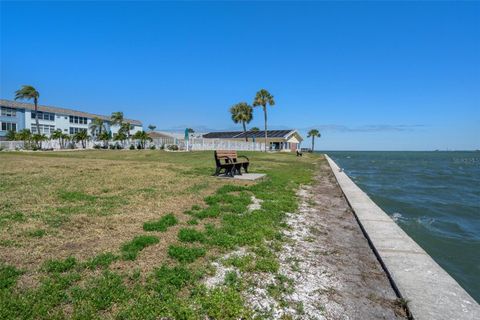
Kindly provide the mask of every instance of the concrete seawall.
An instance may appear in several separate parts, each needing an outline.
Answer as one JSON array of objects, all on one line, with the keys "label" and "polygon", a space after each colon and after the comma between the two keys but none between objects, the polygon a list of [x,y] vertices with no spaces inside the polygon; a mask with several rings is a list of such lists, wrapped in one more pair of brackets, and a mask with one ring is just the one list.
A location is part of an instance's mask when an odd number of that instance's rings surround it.
[{"label": "concrete seawall", "polygon": [[399,295],[408,301],[408,307],[414,319],[419,320],[433,319],[437,320],[468,319],[480,319],[480,305],[410,237],[379,207],[339,168],[335,162],[325,155],[334,174],[361,227],[392,282]]}]

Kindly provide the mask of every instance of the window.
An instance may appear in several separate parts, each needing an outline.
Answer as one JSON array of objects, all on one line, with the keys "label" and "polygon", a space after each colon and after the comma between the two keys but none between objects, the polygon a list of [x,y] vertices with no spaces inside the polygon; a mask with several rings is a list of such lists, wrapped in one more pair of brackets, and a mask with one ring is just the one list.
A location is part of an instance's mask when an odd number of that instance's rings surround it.
[{"label": "window", "polygon": [[[42,112],[40,111],[36,114],[38,114],[38,119],[41,120],[54,121],[55,119],[55,115],[54,113]],[[34,119],[35,119],[36,112],[32,112],[31,114],[31,118]]]},{"label": "window", "polygon": [[68,128],[70,129],[70,134],[72,135],[82,131],[86,131],[88,129],[83,128],[73,127]]},{"label": "window", "polygon": [[2,122],[1,125],[1,130],[4,131],[17,131],[17,125],[16,123],[8,122]]},{"label": "window", "polygon": [[69,121],[70,123],[81,124],[87,124],[87,119],[86,117],[70,116],[69,117]]},{"label": "window", "polygon": [[16,109],[5,107],[1,107],[1,116],[14,117],[16,116]]},{"label": "window", "polygon": [[[40,134],[50,134],[54,132],[55,130],[55,126],[53,125],[49,125],[39,124],[40,132]],[[37,126],[34,124],[32,124],[31,127],[31,131],[33,134],[37,134]]]}]

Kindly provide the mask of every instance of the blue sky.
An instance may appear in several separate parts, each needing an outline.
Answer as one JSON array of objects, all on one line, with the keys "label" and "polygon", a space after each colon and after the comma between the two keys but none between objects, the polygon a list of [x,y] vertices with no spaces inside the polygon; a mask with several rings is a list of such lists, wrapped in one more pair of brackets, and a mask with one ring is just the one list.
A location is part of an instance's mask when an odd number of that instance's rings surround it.
[{"label": "blue sky", "polygon": [[[264,87],[274,94],[277,105],[269,110],[270,128],[299,128],[302,132],[313,127],[319,128],[323,136],[316,144],[320,150],[397,150],[480,149],[480,4],[473,2],[409,2],[405,3],[307,2],[181,2],[175,3],[153,2],[2,2],[0,9],[0,97],[13,99],[13,92],[23,84],[33,84],[41,93],[40,103],[105,114],[120,110],[128,117],[142,120],[145,126],[151,123],[162,129],[193,127],[200,130],[241,128],[232,123],[227,110],[232,104],[243,101],[251,102],[256,91]],[[263,116],[259,108],[250,126],[263,127]]]}]

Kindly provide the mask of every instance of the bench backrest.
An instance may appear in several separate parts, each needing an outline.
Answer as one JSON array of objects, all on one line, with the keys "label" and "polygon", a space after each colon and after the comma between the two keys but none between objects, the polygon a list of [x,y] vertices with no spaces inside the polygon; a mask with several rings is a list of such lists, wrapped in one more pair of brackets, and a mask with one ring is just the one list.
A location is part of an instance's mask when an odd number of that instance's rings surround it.
[{"label": "bench backrest", "polygon": [[220,160],[223,159],[227,162],[228,162],[230,158],[232,161],[237,159],[237,151],[233,150],[216,150],[214,153],[216,163],[218,164],[216,165],[220,164]]}]

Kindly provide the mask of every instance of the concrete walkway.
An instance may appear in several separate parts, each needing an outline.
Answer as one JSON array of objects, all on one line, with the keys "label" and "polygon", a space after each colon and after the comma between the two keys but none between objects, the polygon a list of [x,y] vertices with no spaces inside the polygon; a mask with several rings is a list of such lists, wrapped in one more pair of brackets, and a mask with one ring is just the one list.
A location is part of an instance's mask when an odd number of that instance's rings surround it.
[{"label": "concrete walkway", "polygon": [[384,266],[399,294],[408,301],[408,307],[414,319],[423,320],[480,319],[480,307],[478,303],[410,237],[380,208],[337,166],[335,162],[325,155],[336,178],[344,194],[355,214],[361,227],[364,231],[379,259]]}]

